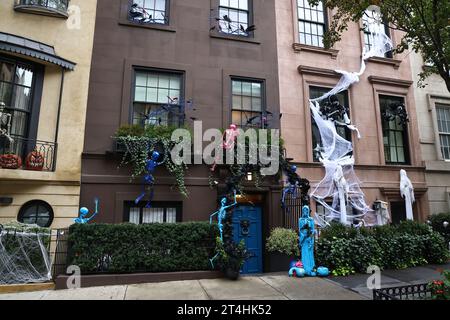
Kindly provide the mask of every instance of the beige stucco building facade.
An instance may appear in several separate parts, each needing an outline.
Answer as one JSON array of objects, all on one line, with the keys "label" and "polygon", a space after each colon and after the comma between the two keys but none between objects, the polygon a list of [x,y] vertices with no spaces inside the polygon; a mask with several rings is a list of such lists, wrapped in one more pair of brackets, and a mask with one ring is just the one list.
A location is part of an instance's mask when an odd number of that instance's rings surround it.
[{"label": "beige stucco building facade", "polygon": [[[360,180],[367,204],[371,205],[377,200],[388,202],[393,222],[405,219],[404,212],[404,204],[399,191],[400,169],[406,170],[415,187],[417,201],[414,206],[415,219],[424,220],[429,211],[424,165],[420,148],[413,80],[408,54],[401,54],[388,57],[371,58],[367,63],[367,68],[360,81],[352,86],[344,97],[350,108],[350,116],[353,122],[360,130],[362,137],[359,141],[355,133],[350,133],[347,138],[352,139],[356,164],[355,171]],[[359,71],[361,62],[362,48],[366,45],[364,33],[360,29],[363,24],[351,24],[340,41],[332,49],[324,49],[321,45],[320,35],[327,27],[332,13],[321,7],[311,9],[304,0],[280,0],[276,2],[280,95],[280,102],[282,117],[281,128],[289,156],[298,164],[300,175],[310,180],[313,187],[323,178],[325,171],[321,164],[314,160],[313,130],[308,99],[314,96],[315,92],[326,92],[338,83],[339,75],[333,70]],[[384,127],[381,108],[390,101],[401,101],[405,105],[410,121],[397,132],[390,127]],[[396,31],[388,34],[395,44],[401,37]],[[396,135],[402,139],[396,140],[388,138]],[[312,202],[312,210],[320,211]]]},{"label": "beige stucco building facade", "polygon": [[[36,222],[56,228],[68,226],[77,215],[79,204],[81,165],[81,154],[83,149],[84,131],[97,1],[73,0],[52,1],[41,5],[26,5],[30,2],[18,0],[0,1],[0,102],[12,119],[9,131],[14,142],[9,143],[3,136],[0,142],[0,156],[9,153],[15,154],[14,162],[19,156],[23,165],[10,169],[4,167],[0,168],[0,223],[17,220],[29,223]],[[34,160],[29,157],[34,155]]]},{"label": "beige stucco building facade", "polygon": [[443,80],[437,75],[430,76],[425,82],[428,85],[423,88],[418,88],[417,83],[419,79],[418,75],[422,72],[425,65],[422,58],[419,54],[413,53],[410,56],[414,82],[415,82],[415,101],[417,108],[419,127],[421,152],[426,168],[426,180],[429,190],[429,195],[430,213],[435,214],[445,212],[450,212],[450,157],[448,143],[450,136],[450,94],[447,89]]}]

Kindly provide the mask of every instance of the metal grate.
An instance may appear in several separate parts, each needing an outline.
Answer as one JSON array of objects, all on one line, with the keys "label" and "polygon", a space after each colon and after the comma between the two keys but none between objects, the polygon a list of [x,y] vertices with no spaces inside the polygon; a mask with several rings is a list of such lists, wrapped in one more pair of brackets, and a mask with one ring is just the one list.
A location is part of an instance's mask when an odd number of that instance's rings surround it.
[{"label": "metal grate", "polygon": [[52,230],[52,234],[50,248],[50,255],[53,261],[52,268],[52,278],[55,279],[58,275],[62,275],[66,274],[67,266],[68,244],[69,229],[58,229],[56,230]]},{"label": "metal grate", "polygon": [[424,283],[425,284],[420,284],[412,285],[397,287],[393,287],[378,289],[373,289],[373,300],[423,300],[430,299],[432,294],[430,289],[428,288],[428,284]]}]

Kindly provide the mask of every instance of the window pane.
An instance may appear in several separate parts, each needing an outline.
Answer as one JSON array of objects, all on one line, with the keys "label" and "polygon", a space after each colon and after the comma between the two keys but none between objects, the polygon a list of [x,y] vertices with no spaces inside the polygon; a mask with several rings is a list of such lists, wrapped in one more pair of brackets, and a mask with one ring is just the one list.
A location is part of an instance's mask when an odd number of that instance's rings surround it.
[{"label": "window pane", "polygon": [[239,0],[229,0],[229,5],[226,6],[234,8],[239,8]]},{"label": "window pane", "polygon": [[138,72],[140,73],[136,73],[136,86],[147,86],[147,74]]},{"label": "window pane", "polygon": [[173,89],[178,89],[179,91],[180,87],[180,77],[176,76],[172,76],[170,79],[170,88]]},{"label": "window pane", "polygon": [[30,107],[31,93],[31,89],[26,87],[16,86],[15,85],[14,100],[13,108],[29,111]]},{"label": "window pane", "polygon": [[158,92],[158,103],[163,103],[161,104],[168,103],[169,90],[167,89],[159,89]]},{"label": "window pane", "polygon": [[156,10],[159,10],[165,12],[166,8],[166,4],[165,2],[167,1],[163,0],[156,0],[155,7]]},{"label": "window pane", "polygon": [[261,97],[261,83],[252,83],[252,96],[257,97]]},{"label": "window pane", "polygon": [[158,89],[156,88],[148,88],[146,92],[147,92],[146,99],[145,101],[150,102],[157,103],[158,101]]},{"label": "window pane", "polygon": [[12,64],[4,62],[0,62],[0,81],[12,82],[13,78],[14,68],[14,64]]},{"label": "window pane", "polygon": [[11,134],[17,136],[26,137],[27,133],[28,121],[28,114],[24,112],[16,111],[12,111],[12,117]]},{"label": "window pane", "polygon": [[0,82],[0,102],[2,102],[7,106],[11,106],[12,90],[12,85],[8,83],[2,82]]},{"label": "window pane", "polygon": [[156,87],[154,88],[158,87],[158,75],[156,74],[148,74],[148,84],[146,84],[150,87]]},{"label": "window pane", "polygon": [[235,94],[239,94],[239,96],[242,92],[242,82],[236,81],[232,81],[232,93]]},{"label": "window pane", "polygon": [[135,92],[135,101],[139,101],[144,102],[146,101],[146,88],[144,87],[136,87]]},{"label": "window pane", "polygon": [[248,10],[248,0],[239,0],[239,8],[242,10]]},{"label": "window pane", "polygon": [[251,92],[252,84],[248,82],[243,82],[242,85],[242,94],[245,95],[251,96]]},{"label": "window pane", "polygon": [[252,98],[250,97],[243,96],[242,99],[242,109],[245,110],[252,110]]},{"label": "window pane", "polygon": [[232,108],[235,109],[242,109],[242,107],[241,100],[242,102],[241,96],[239,96],[233,95],[232,102]]},{"label": "window pane", "polygon": [[17,68],[15,80],[15,83],[18,84],[25,86],[31,87],[32,84],[33,74],[30,70],[20,66],[17,67]]},{"label": "window pane", "polygon": [[140,220],[140,209],[135,207],[131,207],[133,208],[130,208],[129,222],[135,224],[139,224]]},{"label": "window pane", "polygon": [[166,211],[166,223],[176,223],[176,208],[167,208]]},{"label": "window pane", "polygon": [[262,111],[262,107],[261,100],[260,98],[253,98],[252,101],[252,106],[253,104],[252,111]]},{"label": "window pane", "polygon": [[169,84],[170,78],[169,76],[161,75],[159,77],[159,88],[169,88]]}]

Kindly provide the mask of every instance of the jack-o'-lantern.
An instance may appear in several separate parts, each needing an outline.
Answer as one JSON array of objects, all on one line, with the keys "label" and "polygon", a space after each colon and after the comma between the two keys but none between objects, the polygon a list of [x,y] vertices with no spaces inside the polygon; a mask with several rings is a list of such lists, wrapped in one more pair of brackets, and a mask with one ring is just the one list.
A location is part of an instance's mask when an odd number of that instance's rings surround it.
[{"label": "jack-o'-lantern", "polygon": [[27,156],[25,162],[25,166],[27,170],[31,170],[40,171],[43,169],[45,161],[43,154],[38,152],[39,151],[31,151]]},{"label": "jack-o'-lantern", "polygon": [[22,160],[20,156],[13,154],[2,154],[4,155],[0,155],[0,166],[1,168],[10,169],[17,169],[21,167],[22,165]]}]

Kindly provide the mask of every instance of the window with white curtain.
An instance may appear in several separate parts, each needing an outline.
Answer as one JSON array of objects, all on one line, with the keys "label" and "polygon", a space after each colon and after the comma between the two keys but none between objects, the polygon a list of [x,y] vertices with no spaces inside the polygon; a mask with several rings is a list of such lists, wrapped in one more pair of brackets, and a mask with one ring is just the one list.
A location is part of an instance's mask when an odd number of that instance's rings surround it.
[{"label": "window with white curtain", "polygon": [[170,204],[166,206],[156,204],[149,208],[145,208],[145,203],[143,204],[133,205],[128,208],[128,220],[126,217],[126,221],[130,223],[137,224],[165,223],[174,223],[178,222],[179,212],[179,206],[175,205],[171,206]]}]

